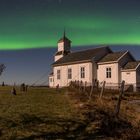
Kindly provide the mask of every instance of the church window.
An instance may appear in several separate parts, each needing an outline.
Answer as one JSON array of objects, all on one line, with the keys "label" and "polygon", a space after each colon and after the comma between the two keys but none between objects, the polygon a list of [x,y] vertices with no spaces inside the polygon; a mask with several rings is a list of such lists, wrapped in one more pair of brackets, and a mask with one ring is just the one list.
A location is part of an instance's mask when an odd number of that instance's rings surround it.
[{"label": "church window", "polygon": [[68,79],[72,79],[72,69],[70,68],[68,68]]},{"label": "church window", "polygon": [[106,78],[111,78],[111,68],[109,67],[110,68],[106,68]]},{"label": "church window", "polygon": [[85,67],[81,67],[81,78],[85,78]]},{"label": "church window", "polygon": [[59,70],[57,70],[57,79],[60,80],[61,76],[61,71]]}]

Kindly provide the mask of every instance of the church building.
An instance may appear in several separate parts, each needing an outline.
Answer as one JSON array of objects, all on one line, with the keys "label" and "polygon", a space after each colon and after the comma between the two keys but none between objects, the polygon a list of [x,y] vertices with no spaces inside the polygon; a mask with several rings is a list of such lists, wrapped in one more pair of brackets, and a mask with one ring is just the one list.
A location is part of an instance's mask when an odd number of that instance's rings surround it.
[{"label": "church building", "polygon": [[54,87],[58,86],[61,87],[65,87],[69,86],[70,82],[73,81],[82,81],[83,83],[87,82],[87,85],[92,85],[93,81],[96,80],[100,83],[101,83],[106,80],[106,87],[116,87],[118,88],[122,80],[124,80],[127,85],[132,85],[135,90],[139,89],[140,85],[140,62],[135,60],[135,59],[129,51],[126,51],[114,52],[107,46],[99,47],[91,49],[73,52],[71,52],[71,40],[68,39],[64,33],[63,37],[58,41],[58,49],[54,57],[54,62],[52,65],[52,72],[49,76],[49,85],[50,87]]}]

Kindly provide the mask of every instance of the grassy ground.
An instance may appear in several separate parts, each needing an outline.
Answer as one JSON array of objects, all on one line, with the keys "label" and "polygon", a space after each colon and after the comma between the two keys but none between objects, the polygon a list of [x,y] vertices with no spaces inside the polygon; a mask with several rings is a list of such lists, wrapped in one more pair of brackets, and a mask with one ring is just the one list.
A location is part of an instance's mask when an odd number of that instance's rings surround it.
[{"label": "grassy ground", "polygon": [[77,117],[76,112],[75,110],[66,96],[63,91],[59,91],[59,92],[54,89],[40,88],[29,88],[28,93],[24,93],[20,92],[17,88],[17,95],[15,96],[10,93],[11,87],[1,87],[0,90],[0,139],[4,140],[7,139],[7,140],[14,139],[45,139],[43,138],[50,139],[54,139],[51,137],[57,137],[57,133],[63,134],[67,131],[68,127],[72,124],[77,120],[76,115]]},{"label": "grassy ground", "polygon": [[121,105],[120,112],[118,117],[115,116],[115,111],[118,100],[119,95],[119,91],[115,91],[105,90],[101,99],[99,99],[99,95],[100,91],[94,90],[90,101],[88,97],[89,91],[84,93],[79,92],[79,90],[75,89],[70,89],[71,93],[70,94],[71,99],[72,97],[72,101],[75,101],[75,104],[80,112],[85,118],[86,123],[87,121],[87,125],[85,131],[88,139],[110,140],[139,140],[140,138],[140,109],[139,111],[140,105],[140,93],[125,93],[122,100]]},{"label": "grassy ground", "polygon": [[29,88],[27,93],[20,92],[17,87],[17,96],[11,94],[11,87],[0,87],[0,139],[3,140],[63,140],[67,139],[72,140],[72,139],[81,140],[94,140],[92,139],[101,140],[114,140],[122,139],[131,140],[135,139],[136,140],[140,138],[140,112],[135,108],[139,108],[140,106],[139,104],[133,104],[133,100],[140,100],[140,95],[132,94],[126,94],[123,98],[119,118],[116,119],[114,116],[114,109],[116,105],[118,96],[118,92],[108,92],[104,93],[102,100],[98,100],[98,91],[92,98],[90,102],[88,99],[86,93],[79,93],[79,91],[74,89],[70,90],[62,89],[58,91],[54,89],[44,88]]}]

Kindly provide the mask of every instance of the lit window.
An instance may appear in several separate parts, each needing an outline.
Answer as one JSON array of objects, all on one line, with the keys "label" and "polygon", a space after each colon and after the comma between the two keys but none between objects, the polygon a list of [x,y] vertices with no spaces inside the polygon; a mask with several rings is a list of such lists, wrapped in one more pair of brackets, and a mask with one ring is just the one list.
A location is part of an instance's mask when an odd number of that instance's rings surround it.
[{"label": "lit window", "polygon": [[85,78],[85,67],[81,67],[81,78]]},{"label": "lit window", "polygon": [[68,79],[72,79],[72,69],[70,67],[68,70]]},{"label": "lit window", "polygon": [[111,68],[106,68],[106,78],[111,78]]},{"label": "lit window", "polygon": [[57,79],[60,80],[61,75],[60,74],[60,70],[57,70]]}]

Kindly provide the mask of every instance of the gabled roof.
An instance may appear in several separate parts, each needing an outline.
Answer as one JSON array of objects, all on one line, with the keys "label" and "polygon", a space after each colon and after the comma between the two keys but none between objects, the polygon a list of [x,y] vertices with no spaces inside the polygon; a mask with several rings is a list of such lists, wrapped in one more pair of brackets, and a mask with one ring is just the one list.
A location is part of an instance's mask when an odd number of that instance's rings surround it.
[{"label": "gabled roof", "polygon": [[52,64],[53,66],[56,65],[60,65],[72,63],[77,63],[81,62],[90,61],[94,58],[92,57],[96,57],[96,61],[99,61],[100,57],[99,56],[102,51],[108,50],[108,52],[112,52],[109,47],[97,47],[99,48],[90,49],[82,51],[74,52],[75,53],[70,53],[67,55],[61,58]]},{"label": "gabled roof", "polygon": [[127,51],[122,51],[124,52],[116,52],[110,53],[108,54],[99,61],[99,63],[110,62],[114,61],[118,61]]},{"label": "gabled roof", "polygon": [[140,61],[135,61],[133,62],[129,62],[124,66],[123,70],[134,69],[138,68],[137,67],[140,63]]}]

